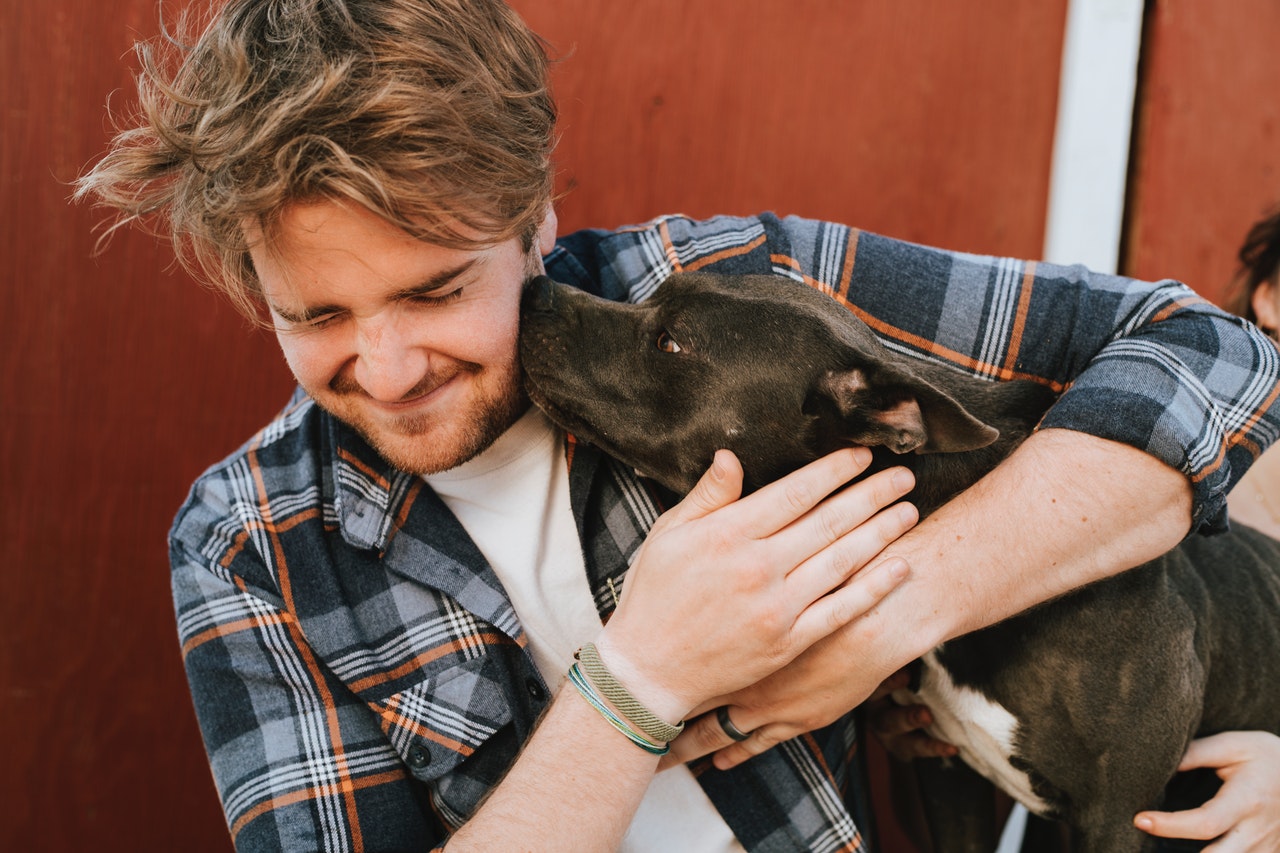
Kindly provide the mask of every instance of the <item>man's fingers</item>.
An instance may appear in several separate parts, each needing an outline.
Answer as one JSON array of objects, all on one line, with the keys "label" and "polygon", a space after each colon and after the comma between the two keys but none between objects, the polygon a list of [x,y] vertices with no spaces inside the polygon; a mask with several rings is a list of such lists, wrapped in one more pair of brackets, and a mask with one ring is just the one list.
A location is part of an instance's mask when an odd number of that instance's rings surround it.
[{"label": "man's fingers", "polygon": [[923,729],[934,721],[927,707],[919,704],[900,706],[886,700],[871,704],[868,719],[869,728],[889,753],[902,760],[936,757],[950,757],[956,755],[958,751],[955,746],[935,738]]},{"label": "man's fingers", "polygon": [[750,737],[743,741],[731,743],[716,753],[713,759],[714,766],[720,770],[727,770],[737,766],[752,758],[801,733],[792,726],[782,725],[764,725],[752,732]]},{"label": "man's fingers", "polygon": [[894,691],[908,687],[911,679],[911,673],[908,667],[903,667],[884,680],[868,699],[873,702],[888,696]]},{"label": "man's fingers", "polygon": [[1238,732],[1228,732],[1192,740],[1179,766],[1180,771],[1209,767],[1216,768],[1229,766],[1247,760],[1251,757],[1247,745]]},{"label": "man's fingers", "polygon": [[715,455],[712,464],[691,490],[679,504],[672,508],[668,516],[674,521],[688,521],[708,515],[738,499],[741,495],[743,483],[743,470],[740,462],[730,450],[718,450]]},{"label": "man's fingers", "polygon": [[[910,567],[903,559],[894,557],[859,572],[843,586],[820,598],[806,608],[796,619],[792,634],[792,647],[804,649],[874,609],[890,593],[910,575]],[[814,595],[811,590],[802,590],[798,593],[801,597]]]},{"label": "man's fingers", "polygon": [[[676,764],[686,763],[718,751],[735,743],[719,722],[715,708],[687,722],[685,729],[677,739],[671,743],[670,751],[661,761],[659,766],[660,771]],[[750,731],[742,721],[747,718],[747,713],[744,709],[729,705],[728,713],[732,724],[744,732]]]},{"label": "man's fingers", "polygon": [[1231,827],[1230,817],[1214,805],[1215,800],[1211,800],[1201,807],[1175,812],[1161,812],[1151,811],[1139,813],[1135,818],[1134,825],[1140,830],[1159,837],[1200,840],[1208,840],[1216,838]]},{"label": "man's fingers", "polygon": [[[918,520],[918,511],[911,503],[899,503],[884,509],[844,534],[839,539],[807,559],[788,575],[787,582],[797,602],[815,601],[828,591],[844,583],[856,584],[863,570],[888,545],[910,530]],[[848,614],[848,618],[854,618],[871,608],[860,601],[860,608]],[[879,599],[891,591],[892,587],[879,590]],[[873,586],[876,579],[870,579]],[[840,621],[834,627],[845,623]]]},{"label": "man's fingers", "polygon": [[887,738],[922,729],[932,723],[932,716],[926,706],[920,704],[908,705],[898,705],[888,701],[877,703],[872,709],[868,718],[869,729],[880,738]]},{"label": "man's fingers", "polygon": [[831,494],[860,475],[871,462],[872,454],[866,447],[852,447],[833,452],[812,462],[743,499],[739,504],[743,532],[758,539],[770,536],[806,515]]}]

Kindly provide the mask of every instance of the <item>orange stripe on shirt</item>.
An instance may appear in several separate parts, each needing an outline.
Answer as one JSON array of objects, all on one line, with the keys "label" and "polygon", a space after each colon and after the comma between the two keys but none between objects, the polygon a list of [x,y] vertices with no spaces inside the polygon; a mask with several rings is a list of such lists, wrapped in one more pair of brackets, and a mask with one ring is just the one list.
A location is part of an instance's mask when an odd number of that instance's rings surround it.
[{"label": "orange stripe on shirt", "polygon": [[682,266],[673,242],[670,235],[667,220],[662,220],[659,225],[659,232],[662,242],[665,255],[672,265],[673,272],[682,272]]},{"label": "orange stripe on shirt", "polygon": [[1035,278],[1036,263],[1028,262],[1025,267],[1023,279],[1023,285],[1020,289],[1013,327],[1010,334],[1004,368],[1001,373],[1010,377],[1014,376],[1023,340]]},{"label": "orange stripe on shirt", "polygon": [[[243,828],[254,819],[268,812],[291,805],[315,799],[320,796],[327,796],[331,793],[327,785],[325,788],[303,788],[265,800],[242,814],[232,825],[230,829],[233,842]],[[406,777],[406,772],[398,769],[377,774],[353,779],[346,779],[339,783],[344,793],[350,794],[356,791],[398,781]],[[355,833],[357,850],[362,848],[358,828]]]},{"label": "orange stripe on shirt", "polygon": [[725,249],[720,251],[697,259],[684,267],[684,271],[689,272],[697,271],[724,259],[745,255],[756,249],[765,243],[766,239],[765,234],[760,236],[745,244]]},{"label": "orange stripe on shirt", "polygon": [[385,478],[347,450],[340,447],[338,451],[339,456],[372,480],[381,488],[385,490],[389,490],[391,484]]},{"label": "orange stripe on shirt", "polygon": [[474,747],[445,736],[436,730],[396,712],[394,705],[377,708],[377,713],[388,723],[402,729],[407,729],[415,734],[452,751],[465,758],[474,753]]},{"label": "orange stripe on shirt", "polygon": [[576,438],[572,433],[565,432],[565,445],[566,467],[572,472],[574,459],[578,442]]},{"label": "orange stripe on shirt", "polygon": [[850,229],[850,235],[845,252],[845,260],[835,292],[836,297],[842,301],[847,301],[849,288],[851,284],[852,274],[855,265],[857,249],[861,233],[860,229]]},{"label": "orange stripe on shirt", "polygon": [[[835,777],[825,759],[820,745],[811,733],[805,733],[798,738],[814,762],[820,769],[824,777],[828,782],[833,790],[842,790],[836,783]],[[861,830],[855,827],[856,833],[853,839],[839,849],[843,853],[853,853],[862,846]]]},{"label": "orange stripe on shirt", "polygon": [[[343,781],[350,779],[350,769],[347,761],[335,702],[325,682],[325,672],[316,659],[297,623],[297,609],[293,598],[290,570],[272,515],[270,502],[256,448],[245,454],[258,494],[260,514],[264,520],[274,554],[278,581],[286,609],[294,618],[285,624],[300,660],[310,675],[317,699],[325,712],[325,719],[336,770]],[[343,786],[343,801],[355,851],[363,850],[362,834],[354,796]]]},{"label": "orange stripe on shirt", "polygon": [[215,626],[199,633],[187,640],[182,646],[181,653],[184,660],[192,651],[210,640],[222,638],[244,631],[250,631],[266,626],[282,624],[288,617],[278,614],[268,614],[261,616],[250,617]]},{"label": "orange stripe on shirt", "polygon": [[491,646],[509,642],[509,638],[498,632],[482,631],[468,636],[465,640],[460,639],[440,644],[400,665],[393,670],[382,671],[350,684],[351,689],[356,692],[361,692],[378,685],[392,681],[418,669],[446,655],[473,647],[479,643]]},{"label": "orange stripe on shirt", "polygon": [[386,537],[386,545],[384,545],[384,554],[392,538],[404,527],[411,509],[425,484],[423,478],[415,478],[398,510]]},{"label": "orange stripe on shirt", "polygon": [[1209,304],[1205,299],[1197,295],[1191,294],[1173,301],[1152,316],[1151,321],[1153,323],[1163,321],[1177,311],[1190,306],[1195,305]]},{"label": "orange stripe on shirt", "polygon": [[1055,381],[1046,383],[1044,378],[1033,374],[1020,372],[1008,367],[986,364],[966,354],[941,346],[930,340],[907,332],[887,324],[859,309],[853,304],[845,302],[847,308],[875,331],[882,335],[944,359],[956,365],[975,371],[994,375],[1001,379],[1025,379],[1045,384],[1056,393],[1060,393],[1066,388],[1066,383]]},{"label": "orange stripe on shirt", "polygon": [[1213,462],[1206,466],[1198,473],[1191,477],[1193,483],[1197,483],[1219,470],[1224,463],[1227,449],[1237,446],[1242,446],[1249,450],[1256,457],[1261,454],[1261,449],[1249,438],[1249,433],[1280,395],[1280,388],[1273,388],[1268,396],[1261,406],[1255,409],[1254,412],[1241,428],[1226,435]]}]

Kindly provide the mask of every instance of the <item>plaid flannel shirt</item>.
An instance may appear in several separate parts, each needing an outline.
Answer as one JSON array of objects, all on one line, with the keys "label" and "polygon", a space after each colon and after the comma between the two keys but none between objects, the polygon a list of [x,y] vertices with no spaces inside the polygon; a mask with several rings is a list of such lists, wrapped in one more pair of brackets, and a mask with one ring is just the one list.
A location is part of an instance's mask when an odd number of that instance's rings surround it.
[{"label": "plaid flannel shirt", "polygon": [[[442,844],[507,770],[551,696],[527,652],[520,623],[502,587],[458,522],[421,479],[388,467],[355,433],[299,393],[277,420],[197,481],[171,532],[172,581],[183,655],[201,728],[232,836],[240,850],[410,850]],[[912,245],[832,224],[766,215],[695,222],[679,216],[613,232],[585,231],[564,238],[546,261],[552,277],[613,299],[642,300],[671,272],[698,269],[788,276],[840,299],[899,352],[940,360],[989,379],[1034,378],[1064,392],[1041,425],[1079,430],[1141,447],[1186,473],[1194,487],[1194,524],[1209,532],[1225,524],[1224,492],[1277,433],[1277,351],[1264,336],[1173,282],[1145,283],[1068,268],[965,255]],[[867,845],[847,804],[855,746],[851,717],[793,740],[727,773],[696,765],[698,780],[739,839],[751,851],[858,851]],[[607,618],[630,560],[660,510],[652,491],[622,465],[570,440],[566,443],[572,504],[598,609]]]}]

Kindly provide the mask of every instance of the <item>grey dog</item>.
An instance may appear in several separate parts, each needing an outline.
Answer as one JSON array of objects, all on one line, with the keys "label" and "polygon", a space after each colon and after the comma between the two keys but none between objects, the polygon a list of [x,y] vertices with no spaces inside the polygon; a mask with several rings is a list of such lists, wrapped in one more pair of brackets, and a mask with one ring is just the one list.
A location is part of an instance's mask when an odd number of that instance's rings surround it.
[{"label": "grey dog", "polygon": [[[681,495],[693,486],[719,448],[731,449],[743,463],[748,489],[757,488],[836,448],[856,444],[872,447],[879,467],[904,463],[914,469],[918,486],[909,497],[925,515],[991,469],[1028,435],[1054,397],[1035,382],[986,382],[888,350],[865,325],[831,298],[784,278],[693,273],[672,275],[645,303],[613,303],[540,277],[527,290],[522,317],[521,356],[529,396],[563,427]],[[1239,525],[1225,535],[1191,538],[1161,558],[945,644],[923,658],[914,698],[932,707],[937,736],[957,745],[965,762],[1037,814],[1069,824],[1075,849],[1089,853],[1129,853],[1151,842],[1130,823],[1139,810],[1158,807],[1191,738],[1227,730],[1280,730],[1280,543]],[[930,822],[939,852],[990,850],[993,840],[970,837],[979,822],[955,810]]]}]

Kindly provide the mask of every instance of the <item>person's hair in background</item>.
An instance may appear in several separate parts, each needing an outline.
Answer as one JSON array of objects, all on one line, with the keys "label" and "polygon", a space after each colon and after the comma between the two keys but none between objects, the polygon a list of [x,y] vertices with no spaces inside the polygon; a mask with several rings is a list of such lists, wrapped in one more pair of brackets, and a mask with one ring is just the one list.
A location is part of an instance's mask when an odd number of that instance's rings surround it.
[{"label": "person's hair in background", "polygon": [[422,240],[450,248],[473,249],[520,235],[530,249],[551,199],[556,111],[547,82],[548,59],[543,44],[508,7],[496,0],[389,1],[317,0],[300,3],[234,1],[203,35],[197,35],[207,22],[182,18],[170,36],[138,47],[140,110],[147,119],[117,137],[109,154],[78,182],[76,198],[94,197],[121,212],[113,228],[146,221],[162,210],[178,256],[187,270],[223,291],[240,311],[253,318],[260,308],[259,286],[248,254],[244,226],[251,221],[270,240],[282,210],[297,202],[336,200],[359,205]]},{"label": "person's hair in background", "polygon": [[1280,329],[1280,206],[1272,213],[1252,226],[1238,252],[1238,257],[1241,265],[1234,287],[1224,307],[1256,323],[1274,339]]}]

